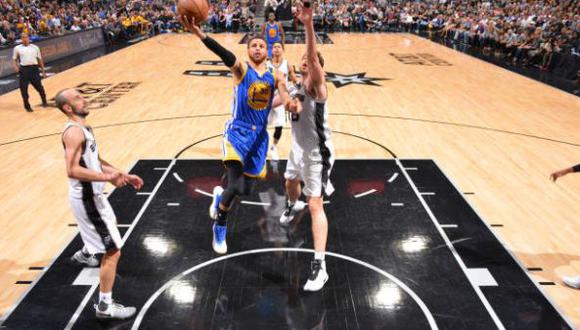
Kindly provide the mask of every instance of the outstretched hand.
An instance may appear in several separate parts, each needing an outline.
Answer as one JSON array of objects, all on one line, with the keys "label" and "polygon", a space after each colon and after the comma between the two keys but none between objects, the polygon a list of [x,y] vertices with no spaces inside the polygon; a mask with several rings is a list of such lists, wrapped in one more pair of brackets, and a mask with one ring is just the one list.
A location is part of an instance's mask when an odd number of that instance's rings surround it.
[{"label": "outstretched hand", "polygon": [[125,174],[126,181],[136,190],[140,190],[142,187],[144,183],[142,179],[139,176],[135,175],[127,174],[126,176]]},{"label": "outstretched hand", "polygon": [[305,0],[298,4],[296,14],[296,18],[297,18],[305,25],[308,23],[312,22],[313,18],[313,11],[312,4],[309,0]]},{"label": "outstretched hand", "polygon": [[195,23],[195,18],[193,17],[190,18],[185,15],[181,15],[180,17],[179,15],[179,19],[184,28],[188,31],[195,35],[199,38],[202,39],[205,37],[203,32],[200,27],[196,24]]}]

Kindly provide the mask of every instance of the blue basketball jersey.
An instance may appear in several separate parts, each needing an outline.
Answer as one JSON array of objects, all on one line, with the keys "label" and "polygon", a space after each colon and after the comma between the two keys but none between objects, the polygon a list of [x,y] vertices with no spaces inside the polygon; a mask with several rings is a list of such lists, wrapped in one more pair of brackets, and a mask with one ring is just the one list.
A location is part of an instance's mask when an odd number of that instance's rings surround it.
[{"label": "blue basketball jersey", "polygon": [[273,44],[273,43],[281,41],[281,39],[278,22],[273,24],[267,23],[266,28],[266,40],[268,44]]},{"label": "blue basketball jersey", "polygon": [[262,76],[247,63],[247,68],[240,83],[234,87],[234,99],[232,113],[232,117],[233,121],[240,121],[248,124],[266,127],[269,113],[270,112],[276,84],[276,78],[273,70],[270,67]]}]

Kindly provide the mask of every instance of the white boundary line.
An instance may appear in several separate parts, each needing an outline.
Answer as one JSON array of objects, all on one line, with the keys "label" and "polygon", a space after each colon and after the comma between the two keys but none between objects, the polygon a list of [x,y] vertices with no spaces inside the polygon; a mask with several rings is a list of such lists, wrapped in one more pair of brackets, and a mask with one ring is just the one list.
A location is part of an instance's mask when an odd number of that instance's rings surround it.
[{"label": "white boundary line", "polygon": [[400,207],[404,206],[404,203],[391,203],[391,206],[396,207]]},{"label": "white boundary line", "polygon": [[[212,259],[197,265],[177,275],[167,282],[151,296],[140,310],[131,328],[133,330],[138,329],[141,324],[144,317],[148,310],[158,297],[168,288],[181,278],[200,269],[212,264],[236,257],[245,255],[283,251],[284,252],[298,252],[313,253],[315,250],[299,248],[266,248],[243,251],[227,255]],[[390,279],[411,297],[421,309],[430,325],[431,329],[439,329],[432,314],[420,297],[399,279],[387,272],[373,265],[349,256],[326,251],[326,255],[349,261],[368,268]]]},{"label": "white boundary line", "polygon": [[361,193],[360,193],[356,195],[354,195],[354,198],[358,198],[371,194],[375,193],[378,190],[374,189],[372,189],[365,192]]},{"label": "white boundary line", "polygon": [[137,192],[136,195],[151,195],[151,192]]},{"label": "white boundary line", "polygon": [[184,181],[175,171],[173,174],[173,175],[175,179],[181,183],[185,182]]},{"label": "white boundary line", "polygon": [[272,204],[268,203],[262,202],[246,201],[245,200],[241,201],[241,204],[251,205],[262,206],[269,206]]},{"label": "white boundary line", "polygon": [[388,180],[389,184],[390,183],[394,182],[397,178],[399,174],[398,172],[394,173]]},{"label": "white boundary line", "polygon": [[211,194],[207,192],[197,188],[196,187],[195,191],[200,194],[213,198],[213,194]]},{"label": "white boundary line", "polygon": [[420,194],[424,196],[434,196],[435,194],[435,192],[421,192]]},{"label": "white boundary line", "polygon": [[433,161],[437,167],[444,175],[449,181],[461,197],[476,214],[480,220],[500,243],[509,254],[516,263],[522,270],[530,280],[543,295],[546,299],[560,315],[568,325],[572,329],[574,329],[573,323],[567,317],[558,306],[551,300],[550,296],[546,294],[542,288],[532,277],[527,270],[522,264],[519,259],[515,256],[505,243],[501,237],[497,235],[488,222],[484,220],[479,211],[474,207],[460,190],[451,177],[450,178],[440,165],[433,159]]},{"label": "white boundary line", "polygon": [[[167,176],[170,171],[174,165],[177,159],[173,159],[164,173],[157,183],[150,195],[145,202],[133,221],[129,227],[122,240],[124,244],[125,243],[144,213],[150,203]],[[89,300],[92,296],[98,285],[96,286],[91,286],[91,288],[69,321],[64,330],[68,330],[72,328],[80,315],[84,309]]]},{"label": "white boundary line", "polygon": [[[63,253],[77,236],[79,233],[78,228],[77,231],[55,256],[49,264],[48,266],[45,266],[42,272],[34,281],[28,288],[22,296],[9,308],[5,314],[0,317],[0,328],[3,324],[5,322],[18,306],[26,297],[32,290],[35,286]],[[129,168],[127,172],[129,173],[135,166],[139,160],[135,160]],[[115,187],[108,193],[106,198],[108,199],[111,195],[115,188]]]},{"label": "white boundary line", "polygon": [[456,224],[441,224],[441,227],[444,228],[458,228],[458,225]]},{"label": "white boundary line", "polygon": [[419,192],[417,188],[399,159],[395,159],[397,165],[401,168],[402,172],[405,177],[429,216],[440,235],[443,239],[464,273],[468,281],[480,299],[498,329],[504,330],[505,328],[501,321],[482,292],[480,287],[476,286],[469,278],[467,274],[467,268],[453,245],[449,239],[424,199]]},{"label": "white boundary line", "polygon": [[180,203],[167,203],[167,206],[173,207],[178,206],[180,206]]}]

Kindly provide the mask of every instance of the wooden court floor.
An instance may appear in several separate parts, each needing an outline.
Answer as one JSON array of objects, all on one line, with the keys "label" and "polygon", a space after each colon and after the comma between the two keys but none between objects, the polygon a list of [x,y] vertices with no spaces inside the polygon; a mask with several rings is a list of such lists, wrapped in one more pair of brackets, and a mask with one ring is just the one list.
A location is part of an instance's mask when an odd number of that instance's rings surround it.
[{"label": "wooden court floor", "polygon": [[[580,326],[580,291],[564,287],[560,276],[580,274],[580,253],[577,246],[580,233],[580,175],[570,175],[553,184],[548,177],[551,172],[580,162],[580,98],[415,36],[404,34],[332,34],[334,44],[321,46],[328,72],[335,74],[329,88],[330,123],[333,130],[356,135],[385,146],[401,158],[434,159],[461,191],[474,193],[466,196],[487,223],[504,225],[492,228],[524,266],[543,269],[529,273],[536,282],[555,282],[542,288],[576,326]],[[93,101],[94,110],[88,119],[94,128],[102,157],[122,169],[128,169],[137,159],[168,159],[192,143],[221,133],[231,106],[231,77],[185,75],[186,70],[225,71],[223,66],[195,64],[198,60],[218,60],[191,35],[162,35],[50,77],[43,82],[49,96],[63,88],[79,86]],[[23,110],[19,91],[0,96],[0,224],[3,229],[0,238],[0,313],[5,313],[28,288],[30,284],[14,284],[18,281],[33,281],[41,272],[29,268],[47,266],[77,232],[67,201],[67,181],[60,135],[65,118],[58,110],[37,108],[31,115]],[[338,159],[391,158],[389,154],[376,144],[342,134],[333,137]],[[181,158],[220,158],[220,139],[211,139],[185,151]],[[221,43],[241,57],[245,57],[245,46],[238,43],[242,35],[215,35]],[[293,64],[300,60],[304,45],[287,45],[287,56]],[[287,155],[290,142],[289,132],[285,131],[280,148],[282,157]],[[38,95],[31,88],[32,104],[41,103]]]}]

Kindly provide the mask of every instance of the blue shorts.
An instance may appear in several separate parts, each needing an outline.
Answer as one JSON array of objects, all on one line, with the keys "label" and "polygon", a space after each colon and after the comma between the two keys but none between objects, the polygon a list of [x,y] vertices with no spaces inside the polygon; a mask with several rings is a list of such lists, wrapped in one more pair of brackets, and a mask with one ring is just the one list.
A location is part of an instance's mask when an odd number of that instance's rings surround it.
[{"label": "blue shorts", "polygon": [[277,41],[275,42],[269,43],[267,44],[268,48],[268,58],[271,59],[272,59],[272,50],[274,43],[278,43],[281,41]]},{"label": "blue shorts", "polygon": [[238,121],[231,121],[226,124],[226,129],[223,142],[223,161],[238,161],[242,163],[245,176],[263,178],[266,176],[266,162],[269,143],[269,137],[265,126],[261,126],[253,125]]}]

